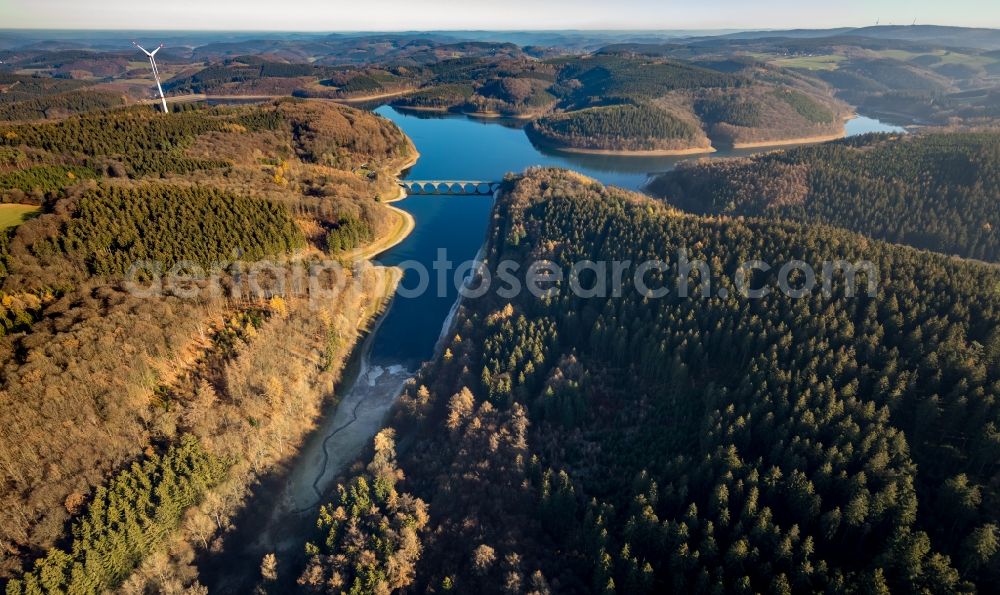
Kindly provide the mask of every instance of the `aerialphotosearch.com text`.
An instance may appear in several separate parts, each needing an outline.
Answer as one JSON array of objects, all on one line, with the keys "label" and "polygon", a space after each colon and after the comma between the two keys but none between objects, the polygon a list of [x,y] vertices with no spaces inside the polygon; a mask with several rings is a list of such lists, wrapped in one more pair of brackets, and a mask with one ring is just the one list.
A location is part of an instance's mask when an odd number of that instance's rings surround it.
[{"label": "aerialphotosearch.com text", "polygon": [[[681,249],[669,260],[579,260],[566,264],[543,258],[525,263],[506,259],[494,264],[481,260],[466,260],[455,263],[442,248],[429,267],[420,261],[405,261],[395,265],[404,272],[396,294],[403,299],[419,298],[430,292],[441,298],[458,294],[467,299],[477,299],[492,292],[503,299],[513,299],[525,292],[539,299],[552,298],[567,290],[578,298],[622,297],[629,291],[650,299],[661,299],[672,295],[678,298],[727,298],[762,299],[776,293],[796,300],[819,292],[828,297],[839,291],[848,297],[877,295],[879,272],[870,261],[828,261],[812,264],[799,260],[775,263],[752,259],[729,271],[716,271],[704,260],[689,257],[687,250]],[[265,260],[249,263],[237,261],[213,264],[207,268],[186,260],[167,267],[155,261],[134,262],[127,275],[127,288],[137,295],[172,295],[195,298],[207,291],[242,298],[266,298],[277,295],[322,299],[333,296],[361,278],[356,270],[374,265],[364,260],[348,265],[336,260],[288,261]]]}]

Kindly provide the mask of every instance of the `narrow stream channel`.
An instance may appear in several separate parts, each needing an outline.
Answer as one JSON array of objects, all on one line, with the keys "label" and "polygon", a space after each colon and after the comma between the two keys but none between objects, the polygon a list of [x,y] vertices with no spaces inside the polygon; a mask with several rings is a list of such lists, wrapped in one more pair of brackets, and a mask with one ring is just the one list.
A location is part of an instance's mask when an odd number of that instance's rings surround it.
[{"label": "narrow stream channel", "polygon": [[[412,290],[421,282],[419,274],[408,264],[419,263],[429,271],[429,289],[413,297],[398,294],[363,346],[356,380],[350,382],[338,405],[329,407],[286,476],[266,479],[237,523],[239,529],[225,540],[224,552],[200,560],[201,575],[212,593],[243,593],[252,589],[262,555],[275,551],[283,561],[296,556],[311,531],[319,505],[325,502],[339,473],[361,452],[381,426],[390,407],[420,363],[430,358],[458,294],[451,272],[439,291],[433,263],[442,255],[454,265],[473,259],[484,241],[493,201],[492,197],[449,196],[412,196],[394,204],[414,216],[417,227],[404,241],[374,259],[383,265],[404,267],[403,288]],[[637,190],[643,187],[651,174],[668,171],[685,157],[646,158],[560,154],[535,146],[523,132],[523,123],[496,119],[480,120],[458,115],[403,112],[384,105],[374,111],[396,123],[412,139],[422,157],[403,177],[426,180],[445,179],[500,180],[506,172],[519,172],[536,165],[570,168],[609,184]],[[859,116],[847,123],[848,136],[870,132],[897,132],[903,129]],[[761,150],[715,152],[714,157],[748,155]]]}]

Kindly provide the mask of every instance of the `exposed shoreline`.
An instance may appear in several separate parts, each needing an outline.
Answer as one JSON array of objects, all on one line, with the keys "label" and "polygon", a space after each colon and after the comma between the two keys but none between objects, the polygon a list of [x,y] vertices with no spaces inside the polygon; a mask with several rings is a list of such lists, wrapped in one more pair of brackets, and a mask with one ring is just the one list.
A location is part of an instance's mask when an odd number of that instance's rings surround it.
[{"label": "exposed shoreline", "polygon": [[[268,551],[292,555],[301,547],[303,530],[314,523],[314,514],[331,486],[345,467],[367,447],[373,434],[384,424],[384,418],[412,374],[403,369],[385,369],[369,365],[368,359],[376,333],[392,307],[396,289],[402,278],[403,270],[397,267],[383,267],[386,273],[374,301],[376,309],[352,347],[334,394],[336,398],[325,406],[314,421],[314,425],[290,461],[287,473],[282,482],[260,500],[269,508],[269,515],[260,521],[254,539],[239,546],[239,554],[244,558],[249,553],[257,557]],[[356,261],[368,260],[403,241],[415,229],[415,220],[408,212],[388,204],[408,197],[404,189],[400,186],[397,195],[383,202],[384,207],[399,218],[395,232],[340,258]],[[238,592],[246,586],[230,574],[220,573],[213,585],[219,592]],[[396,167],[395,178],[415,164],[421,156],[414,146],[413,155]],[[252,509],[244,507],[243,514]]]},{"label": "exposed shoreline", "polygon": [[[248,593],[255,579],[256,560],[266,553],[279,553],[296,564],[301,562],[303,537],[314,526],[316,511],[344,467],[364,450],[408,378],[394,372],[371,374],[367,360],[374,337],[389,311],[402,275],[398,268],[389,266],[372,301],[373,309],[370,315],[359,321],[359,335],[349,350],[332,400],[326,395],[320,412],[285,467],[279,470],[279,477],[270,477],[268,485],[259,490],[244,504],[235,521],[235,531],[224,534],[223,538],[230,551],[212,553],[201,551],[196,562],[213,593]],[[371,381],[363,385],[373,391],[387,387],[391,399],[374,399],[359,386],[369,376],[382,381],[377,388]],[[207,576],[203,568],[207,567],[216,570]]]},{"label": "exposed shoreline", "polygon": [[[398,267],[386,267],[389,275],[380,292],[380,311],[362,341],[356,345],[359,368],[343,378],[343,398],[318,418],[317,428],[325,428],[314,435],[322,439],[305,444],[298,454],[299,460],[307,460],[321,454],[322,462],[318,474],[298,479],[305,480],[312,478],[311,490],[317,497],[316,501],[300,509],[294,509],[298,504],[296,494],[301,498],[307,490],[295,480],[295,472],[291,473],[284,489],[282,505],[296,514],[317,508],[330,485],[342,471],[344,467],[365,448],[369,439],[382,424],[385,416],[412,374],[402,368],[385,370],[377,366],[370,366],[368,360],[374,338],[392,306],[395,291],[403,276],[403,270]],[[415,228],[415,219],[410,213],[389,204],[404,199],[409,195],[401,185],[396,196],[383,202],[385,208],[399,217],[396,230],[383,238],[342,257],[353,261],[369,260],[402,242]],[[414,146],[412,155],[404,162],[396,167],[395,178],[418,162],[420,155]],[[332,457],[330,443],[336,436],[340,443]],[[297,534],[285,544],[275,543],[271,545],[298,545]]]},{"label": "exposed shoreline", "polygon": [[362,103],[394,97],[404,96],[416,92],[417,88],[396,91],[373,95],[347,98],[315,98],[318,99],[327,99],[333,101],[344,103]]},{"label": "exposed shoreline", "polygon": [[539,114],[526,114],[510,115],[497,112],[485,112],[461,111],[460,113],[470,118],[491,119],[503,119],[531,121],[541,116]]},{"label": "exposed shoreline", "polygon": [[[379,310],[360,340],[352,349],[352,360],[356,359],[357,367],[347,366],[337,391],[341,398],[326,408],[316,420],[316,426],[310,438],[301,447],[295,458],[302,463],[292,468],[277,497],[277,506],[269,524],[275,532],[263,531],[252,547],[289,552],[300,545],[300,535],[273,523],[282,517],[311,520],[309,513],[317,508],[333,482],[347,464],[359,455],[367,445],[371,437],[383,424],[384,418],[411,375],[406,369],[385,369],[371,366],[368,361],[374,338],[392,306],[396,289],[403,277],[403,270],[398,267],[385,267],[388,274],[379,292],[378,300]],[[409,213],[389,204],[407,198],[405,188],[399,187],[396,197],[383,201],[385,208],[398,217],[397,229],[381,239],[341,257],[346,260],[366,261],[402,242],[415,228],[415,218]],[[420,154],[414,147],[412,155],[395,169],[395,178],[419,160]]]},{"label": "exposed shoreline", "polygon": [[846,137],[846,130],[843,130],[837,134],[795,138],[778,140],[757,141],[742,143],[733,143],[732,149],[746,149],[776,147],[794,145],[814,144],[824,142],[841,139]]},{"label": "exposed shoreline", "polygon": [[546,147],[558,151],[575,154],[635,157],[683,156],[707,154],[713,153],[718,150],[711,146],[682,149],[638,150],[583,149],[585,148],[566,147],[547,143]]},{"label": "exposed shoreline", "polygon": [[[397,217],[397,223],[393,232],[366,246],[359,248],[340,256],[343,260],[369,260],[403,242],[415,229],[416,221],[411,214],[390,204],[404,199],[408,196],[405,190],[400,186],[395,197],[382,201],[386,209]],[[395,175],[397,179],[402,172],[411,167],[419,160],[420,154],[414,148],[414,154],[405,162],[397,168]]]},{"label": "exposed shoreline", "polygon": [[[412,232],[415,228],[416,224],[415,220],[411,214],[387,203],[384,207],[397,217],[396,227],[393,232],[367,246],[350,252],[341,256],[342,259],[352,261],[369,260],[403,242]],[[405,198],[405,196],[391,200],[391,202]]]},{"label": "exposed shoreline", "polygon": [[413,106],[397,105],[390,103],[389,106],[400,111],[426,112],[429,113],[441,113],[445,114],[450,113],[456,113],[451,111],[450,108],[446,107],[422,106]]},{"label": "exposed shoreline", "polygon": [[541,116],[543,114],[505,114],[498,112],[479,112],[455,109],[458,106],[415,106],[397,105],[390,103],[390,107],[403,111],[462,115],[474,119],[486,119],[490,120],[503,119],[515,120],[529,122]]},{"label": "exposed shoreline", "polygon": [[658,157],[685,156],[710,154],[718,150],[709,143],[707,146],[676,149],[630,150],[620,149],[592,149],[567,146],[538,132],[533,125],[529,124],[524,128],[524,132],[532,143],[550,150],[570,154],[627,157]]}]

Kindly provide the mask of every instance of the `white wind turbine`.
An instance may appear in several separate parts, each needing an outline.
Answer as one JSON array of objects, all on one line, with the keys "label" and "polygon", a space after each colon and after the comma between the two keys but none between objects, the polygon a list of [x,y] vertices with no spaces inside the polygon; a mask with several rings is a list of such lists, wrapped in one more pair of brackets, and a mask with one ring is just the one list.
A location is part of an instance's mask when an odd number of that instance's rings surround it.
[{"label": "white wind turbine", "polygon": [[162,43],[155,49],[151,52],[148,51],[135,41],[132,44],[143,52],[148,56],[159,92],[162,104],[164,114],[168,113],[167,106],[165,99],[157,66],[154,57],[157,52],[164,47]]}]

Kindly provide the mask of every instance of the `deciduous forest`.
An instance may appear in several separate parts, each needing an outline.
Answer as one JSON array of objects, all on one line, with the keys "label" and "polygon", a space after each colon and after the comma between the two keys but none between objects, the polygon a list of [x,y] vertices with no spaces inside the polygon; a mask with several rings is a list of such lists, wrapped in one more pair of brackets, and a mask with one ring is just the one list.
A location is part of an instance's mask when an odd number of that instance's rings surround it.
[{"label": "deciduous forest", "polygon": [[[354,343],[394,286],[395,272],[369,267],[343,272],[355,279],[317,307],[303,294],[250,293],[229,266],[237,258],[247,266],[263,259],[312,262],[344,247],[328,238],[348,228],[365,230],[343,238],[356,244],[375,240],[397,225],[379,200],[395,195],[394,175],[414,154],[411,143],[394,125],[374,115],[344,107],[288,101],[248,108],[189,106],[165,117],[146,107],[104,110],[44,123],[0,125],[0,190],[8,200],[40,204],[42,215],[2,232],[0,243],[2,318],[0,389],[0,490],[5,505],[0,516],[0,569],[9,593],[201,591],[193,559],[225,533],[257,478],[280,467],[294,451],[333,392]],[[126,281],[133,263],[150,261],[220,272],[221,292],[194,278],[185,288],[199,290],[194,300],[168,288],[161,295],[135,295]]]}]

